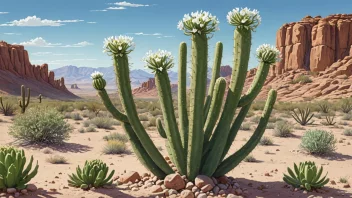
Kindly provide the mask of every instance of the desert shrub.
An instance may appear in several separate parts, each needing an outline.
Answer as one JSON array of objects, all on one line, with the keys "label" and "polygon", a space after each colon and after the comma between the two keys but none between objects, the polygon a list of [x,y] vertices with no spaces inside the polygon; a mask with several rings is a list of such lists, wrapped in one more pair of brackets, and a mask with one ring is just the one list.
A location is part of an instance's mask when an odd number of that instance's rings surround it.
[{"label": "desert shrub", "polygon": [[12,116],[14,113],[16,109],[15,105],[11,103],[6,102],[5,105],[3,102],[1,96],[0,98],[0,112],[5,116]]},{"label": "desert shrub", "polygon": [[348,177],[344,176],[346,177],[341,177],[339,178],[339,182],[345,184],[343,183],[348,183]]},{"label": "desert shrub", "polygon": [[278,121],[275,125],[274,131],[273,135],[277,137],[288,137],[292,135],[292,129],[291,124],[286,121]]},{"label": "desert shrub", "polygon": [[88,127],[90,124],[90,120],[85,120],[83,123],[84,128],[85,127]]},{"label": "desert shrub", "polygon": [[112,118],[104,117],[96,117],[92,119],[88,122],[91,124],[93,124],[98,128],[108,129],[112,129],[112,126],[114,123]]},{"label": "desert shrub", "polygon": [[65,164],[67,163],[67,159],[65,157],[58,155],[53,155],[49,157],[45,160],[48,162],[52,164]]},{"label": "desert shrub", "polygon": [[79,133],[84,133],[85,131],[85,129],[83,128],[81,128],[79,129],[78,130]]},{"label": "desert shrub", "polygon": [[87,104],[87,108],[89,111],[94,112],[95,116],[99,116],[98,115],[100,111],[105,109],[105,108],[102,104],[98,104],[94,102],[89,103]]},{"label": "desert shrub", "polygon": [[79,113],[71,113],[71,118],[74,120],[82,120],[83,119]]},{"label": "desert shrub", "polygon": [[71,129],[70,125],[65,121],[63,115],[56,110],[50,108],[37,106],[29,109],[25,112],[27,113],[16,116],[12,126],[10,128],[9,134],[15,138],[24,142],[35,143],[41,143],[56,144],[61,143],[69,137],[69,133]]},{"label": "desert shrub", "polygon": [[335,119],[335,115],[333,114],[327,114],[325,117],[325,121],[321,123],[324,125],[334,125],[337,123],[333,120]]},{"label": "desert shrub", "polygon": [[139,115],[140,122],[141,121],[148,121],[148,116],[144,114],[143,114]]},{"label": "desert shrub", "polygon": [[84,130],[87,132],[96,132],[97,130],[96,131],[97,126],[93,124],[91,124]]},{"label": "desert shrub", "polygon": [[65,112],[66,112],[66,110],[70,107],[66,104],[59,104],[56,106],[56,110],[62,113]]},{"label": "desert shrub", "polygon": [[103,137],[103,139],[107,141],[112,140],[118,140],[125,143],[128,142],[128,137],[126,135],[115,132],[111,133],[110,134]]},{"label": "desert shrub", "polygon": [[120,126],[121,124],[121,122],[115,119],[112,119],[112,122],[114,126]]},{"label": "desert shrub", "polygon": [[291,111],[293,112],[292,116],[296,122],[302,125],[303,126],[310,124],[314,123],[312,122],[314,121],[310,121],[314,115],[313,112],[312,114],[310,108],[307,107],[306,109],[300,108],[298,108],[298,112],[296,112],[295,110]]},{"label": "desert shrub", "polygon": [[64,116],[65,119],[71,119],[71,113],[65,113]]},{"label": "desert shrub", "polygon": [[309,76],[305,75],[301,74],[303,75],[300,75],[293,80],[292,81],[293,84],[300,83],[306,84],[307,83],[311,83],[312,81]]},{"label": "desert shrub", "polygon": [[348,136],[352,136],[352,129],[345,129],[343,133],[343,135]]},{"label": "desert shrub", "polygon": [[264,136],[263,136],[260,141],[259,144],[264,146],[273,145],[273,141],[270,137]]},{"label": "desert shrub", "polygon": [[74,111],[74,107],[72,106],[68,106],[68,109],[67,107],[66,112],[73,112]]},{"label": "desert shrub", "polygon": [[246,156],[243,161],[246,162],[256,162],[257,161],[255,157],[254,156],[250,154],[251,155]]},{"label": "desert shrub", "polygon": [[352,104],[350,100],[351,99],[346,98],[344,99],[342,99],[340,103],[341,103],[340,106],[341,111],[344,113],[349,113],[352,109]]},{"label": "desert shrub", "polygon": [[41,151],[45,154],[49,154],[53,153],[53,150],[49,148],[45,148]]},{"label": "desert shrub", "polygon": [[156,118],[154,117],[150,117],[148,118],[149,122],[149,126],[151,127],[155,127],[156,125]]},{"label": "desert shrub", "polygon": [[119,154],[126,153],[127,149],[126,144],[123,142],[119,140],[108,140],[106,144],[103,149],[103,153],[106,154]]},{"label": "desert shrub", "polygon": [[89,117],[90,111],[88,110],[83,110],[82,112],[82,116],[85,118]]},{"label": "desert shrub", "polygon": [[263,110],[265,105],[265,101],[256,101],[251,105],[251,109],[255,111],[259,110]]},{"label": "desert shrub", "polygon": [[251,117],[250,120],[251,122],[258,123],[259,122],[261,117],[259,116],[253,116],[255,117]]},{"label": "desert shrub", "polygon": [[255,114],[253,110],[249,110],[247,114],[246,113],[246,118],[248,118],[254,116]]},{"label": "desert shrub", "polygon": [[242,123],[241,127],[240,125],[240,130],[242,130],[246,131],[251,130],[251,124],[249,123]]},{"label": "desert shrub", "polygon": [[346,120],[351,121],[352,119],[352,114],[351,113],[347,113],[343,115],[341,119],[344,120]]},{"label": "desert shrub", "polygon": [[341,121],[337,124],[345,126],[349,126],[349,123],[345,121]]},{"label": "desert shrub", "polygon": [[281,119],[283,118],[275,117],[270,117],[268,121],[268,123],[275,123],[275,122],[283,120]]},{"label": "desert shrub", "polygon": [[302,140],[300,145],[303,149],[312,154],[322,155],[325,154],[333,152],[335,149],[336,140],[333,134],[324,130],[309,130],[302,136]]},{"label": "desert shrub", "polygon": [[152,116],[153,114],[154,118],[155,116],[162,115],[162,114],[161,110],[157,109],[154,110],[150,112]]},{"label": "desert shrub", "polygon": [[274,129],[275,128],[275,124],[273,123],[268,123],[266,127],[266,129]]},{"label": "desert shrub", "polygon": [[318,105],[320,109],[321,112],[324,113],[329,113],[330,109],[329,105],[330,107],[330,104],[328,102],[324,101],[320,102],[319,101]]},{"label": "desert shrub", "polygon": [[78,110],[82,111],[86,109],[86,104],[82,102],[78,102],[74,104],[74,108]]}]

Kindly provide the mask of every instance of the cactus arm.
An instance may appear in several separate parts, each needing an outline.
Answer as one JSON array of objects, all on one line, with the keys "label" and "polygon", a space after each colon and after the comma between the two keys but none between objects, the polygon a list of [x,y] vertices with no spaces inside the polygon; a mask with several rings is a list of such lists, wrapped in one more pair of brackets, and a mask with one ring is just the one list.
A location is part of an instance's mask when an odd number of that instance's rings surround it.
[{"label": "cactus arm", "polygon": [[187,77],[187,46],[185,42],[182,42],[179,47],[179,63],[178,61],[179,66],[178,77],[178,108],[179,116],[180,128],[180,132],[182,143],[183,146],[185,151],[184,154],[187,159],[188,132],[188,124],[189,126],[187,107],[187,85],[186,81]]},{"label": "cactus arm", "polygon": [[115,56],[115,54],[113,58],[114,60],[114,65],[117,83],[118,88],[122,105],[125,111],[129,121],[138,138],[148,154],[158,166],[162,170],[167,174],[170,174],[174,172],[170,166],[168,165],[166,161],[156,147],[149,136],[146,132],[138,117],[138,113],[137,113],[135,104],[133,98],[130,83],[125,83],[130,81],[129,72],[129,68],[127,55],[122,56]]},{"label": "cactus arm", "polygon": [[171,92],[170,81],[166,70],[160,71],[162,72],[157,71],[155,77],[156,86],[158,90],[159,99],[164,119],[166,136],[170,146],[172,154],[175,158],[176,166],[182,175],[186,175],[186,164],[184,152],[182,145],[181,139],[176,120],[174,109]]},{"label": "cactus arm", "polygon": [[203,131],[204,123],[203,110],[205,97],[207,78],[207,67],[208,43],[207,38],[205,34],[192,34],[192,76],[190,95],[190,105],[189,128],[188,148],[187,165],[187,175],[189,180],[194,180],[198,174],[200,169],[203,145],[204,132]]},{"label": "cactus arm", "polygon": [[112,114],[114,118],[122,122],[129,122],[129,121],[126,115],[122,113],[118,110],[115,107],[111,101],[110,98],[107,93],[105,89],[101,89],[103,90],[97,90],[100,97],[104,105],[108,111]]},{"label": "cactus arm", "polygon": [[221,160],[223,160],[228,152],[231,146],[237,135],[241,125],[243,122],[247,114],[250,109],[252,103],[250,103],[243,107],[242,107],[233,124],[232,125],[232,126],[229,133],[228,139],[227,139],[223,154]]},{"label": "cactus arm", "polygon": [[261,90],[263,86],[269,72],[270,66],[271,63],[263,62],[261,62],[256,73],[256,75],[252,83],[250,88],[247,93],[243,96],[241,98],[238,104],[238,107],[242,107],[253,101],[257,96]]},{"label": "cactus arm", "polygon": [[133,130],[133,129],[129,123],[122,123],[122,127],[123,127],[130,141],[134,152],[141,163],[156,176],[161,179],[165,177],[166,176],[165,172],[160,169],[152,159],[144,148],[137,136]]},{"label": "cactus arm", "polygon": [[243,147],[233,154],[224,160],[218,167],[214,174],[215,178],[216,177],[224,175],[238,165],[255,147],[259,142],[261,138],[264,133],[266,126],[270,117],[271,112],[275,103],[277,94],[275,90],[271,90],[268,95],[268,98],[265,105],[262,116],[260,120],[257,128],[249,140]]},{"label": "cactus arm", "polygon": [[214,127],[219,117],[221,109],[226,86],[226,80],[223,78],[218,78],[216,81],[214,91],[213,90],[214,95],[212,98],[209,114],[212,115],[208,117],[205,123],[204,132],[204,142],[210,141],[209,140],[210,138]]},{"label": "cactus arm", "polygon": [[202,174],[209,175],[213,175],[216,169],[220,162],[223,151],[225,146],[224,142],[227,141],[231,123],[235,114],[236,108],[240,99],[246,77],[245,73],[247,72],[250,53],[251,43],[251,30],[246,29],[242,29],[236,28],[234,32],[234,65],[232,73],[231,80],[224,107],[221,117],[217,126],[210,141],[209,145],[211,149],[205,157],[205,163],[202,169]]},{"label": "cactus arm", "polygon": [[156,121],[157,131],[158,129],[159,135],[163,138],[167,138],[165,130],[162,124],[162,122],[160,118],[157,118]]},{"label": "cactus arm", "polygon": [[204,118],[206,122],[207,118],[209,112],[209,108],[210,108],[213,95],[213,92],[216,81],[220,76],[220,69],[223,51],[223,45],[221,42],[217,42],[215,50],[214,61],[212,71],[212,77],[208,90],[208,96],[207,96],[204,108]]},{"label": "cactus arm", "polygon": [[30,100],[30,88],[27,88],[28,96],[27,97],[27,101],[25,105],[25,107],[28,107]]}]

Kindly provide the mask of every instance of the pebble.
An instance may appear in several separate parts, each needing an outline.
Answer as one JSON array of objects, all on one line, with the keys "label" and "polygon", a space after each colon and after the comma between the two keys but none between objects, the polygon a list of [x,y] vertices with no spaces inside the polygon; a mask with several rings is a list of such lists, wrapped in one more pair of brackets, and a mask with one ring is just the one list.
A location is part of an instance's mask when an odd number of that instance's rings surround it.
[{"label": "pebble", "polygon": [[7,193],[12,194],[16,192],[17,190],[14,188],[7,188],[6,192],[7,190]]},{"label": "pebble", "polygon": [[168,192],[169,195],[174,195],[175,193],[175,195],[179,192],[175,191],[177,190],[172,189],[168,190]]},{"label": "pebble", "polygon": [[201,193],[196,197],[199,198],[207,198],[207,195],[205,193]]},{"label": "pebble", "polygon": [[182,198],[194,198],[195,197],[192,191],[188,190],[183,190],[180,195],[181,197]]},{"label": "pebble", "polygon": [[19,197],[20,195],[19,191],[18,193],[17,191],[14,195],[14,197]]}]

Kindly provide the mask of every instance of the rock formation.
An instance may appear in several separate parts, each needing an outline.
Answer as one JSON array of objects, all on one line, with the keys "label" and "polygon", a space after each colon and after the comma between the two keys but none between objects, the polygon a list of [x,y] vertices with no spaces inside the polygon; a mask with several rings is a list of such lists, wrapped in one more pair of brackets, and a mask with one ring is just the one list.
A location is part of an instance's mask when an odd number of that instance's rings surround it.
[{"label": "rock formation", "polygon": [[72,84],[71,87],[71,89],[79,89],[77,85],[78,84]]},{"label": "rock formation", "polygon": [[29,60],[28,52],[24,48],[24,46],[18,45],[13,45],[9,44],[4,41],[0,41],[0,70],[8,71],[19,77],[31,79],[35,79],[38,81],[49,84],[55,88],[60,90],[67,91],[64,81],[64,77],[57,80],[54,79],[55,77],[53,72],[48,72],[48,64],[38,65],[32,65]]}]

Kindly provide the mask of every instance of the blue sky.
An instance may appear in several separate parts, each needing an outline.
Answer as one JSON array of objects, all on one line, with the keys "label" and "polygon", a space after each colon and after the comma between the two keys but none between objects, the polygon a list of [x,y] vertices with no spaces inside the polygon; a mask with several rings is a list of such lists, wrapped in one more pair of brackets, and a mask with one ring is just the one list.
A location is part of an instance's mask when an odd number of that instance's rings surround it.
[{"label": "blue sky", "polygon": [[112,65],[111,58],[102,52],[103,40],[108,36],[124,34],[134,37],[136,48],[130,55],[131,69],[143,69],[144,64],[142,58],[148,50],[164,49],[172,52],[177,57],[178,46],[181,41],[190,42],[190,38],[176,28],[178,21],[182,19],[184,14],[199,10],[208,11],[220,19],[220,31],[216,32],[209,42],[210,55],[209,62],[213,59],[213,49],[217,41],[222,41],[224,45],[224,57],[221,65],[232,65],[233,32],[234,28],[227,23],[226,16],[229,11],[237,7],[246,7],[259,10],[262,19],[262,23],[253,35],[250,67],[255,67],[257,63],[254,54],[257,47],[264,43],[275,44],[276,32],[282,24],[297,21],[307,15],[315,16],[319,15],[324,16],[337,13],[351,13],[352,0],[344,0],[335,1],[327,0],[236,0],[219,0],[215,1],[205,0],[179,0],[175,1],[163,0],[134,0],[122,1],[100,0],[11,0],[0,0],[0,40],[4,40],[10,43],[24,44],[29,53],[32,64],[48,63],[50,69],[68,65],[95,67],[104,67]]}]

